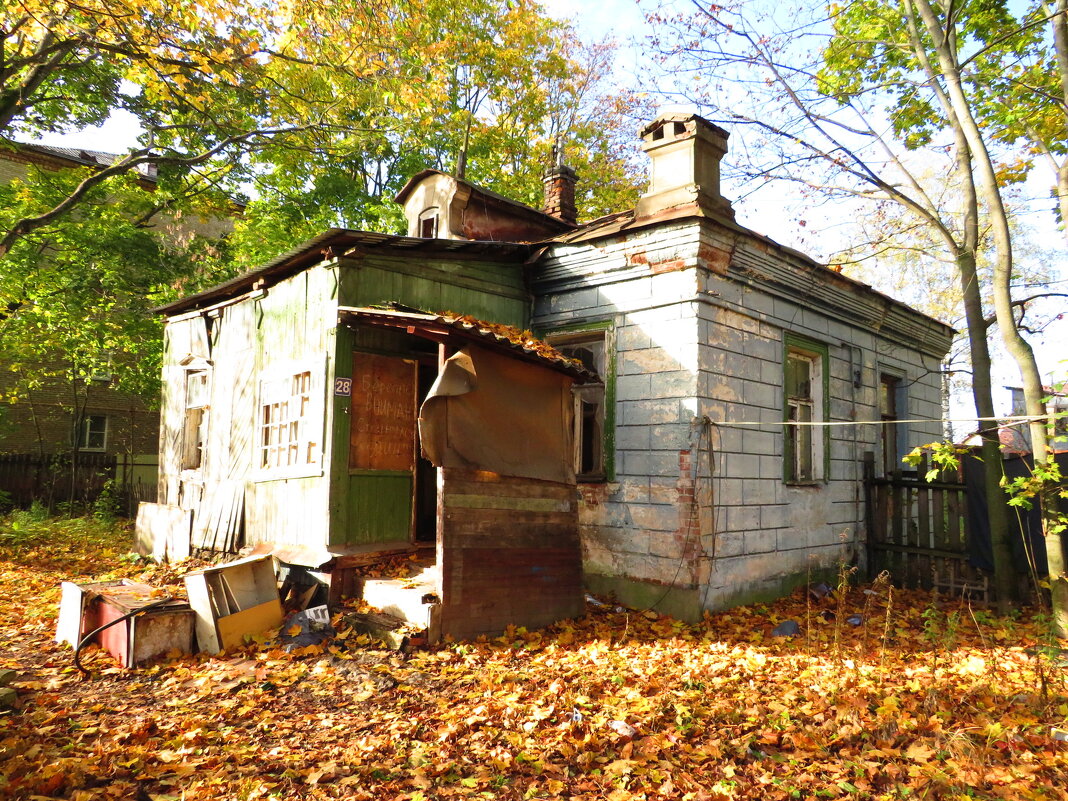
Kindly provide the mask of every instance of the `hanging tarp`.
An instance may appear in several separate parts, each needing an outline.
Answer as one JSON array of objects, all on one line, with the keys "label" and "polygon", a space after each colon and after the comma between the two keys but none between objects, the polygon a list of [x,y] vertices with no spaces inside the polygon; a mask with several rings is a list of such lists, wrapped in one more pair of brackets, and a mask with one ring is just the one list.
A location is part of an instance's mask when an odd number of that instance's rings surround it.
[{"label": "hanging tarp", "polygon": [[419,429],[424,456],[437,466],[483,470],[505,475],[574,484],[571,438],[572,414],[571,379],[562,374],[471,345],[460,350],[447,360],[420,410]]}]

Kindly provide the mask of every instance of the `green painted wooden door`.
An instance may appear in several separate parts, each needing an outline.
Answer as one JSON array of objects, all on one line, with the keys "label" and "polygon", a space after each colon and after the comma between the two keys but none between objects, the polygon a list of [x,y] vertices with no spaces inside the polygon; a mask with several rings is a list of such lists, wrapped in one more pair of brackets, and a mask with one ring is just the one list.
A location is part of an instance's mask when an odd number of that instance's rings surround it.
[{"label": "green painted wooden door", "polygon": [[408,541],[412,538],[417,405],[417,364],[411,360],[371,353],[354,352],[350,411],[349,474],[345,543],[370,543]]}]

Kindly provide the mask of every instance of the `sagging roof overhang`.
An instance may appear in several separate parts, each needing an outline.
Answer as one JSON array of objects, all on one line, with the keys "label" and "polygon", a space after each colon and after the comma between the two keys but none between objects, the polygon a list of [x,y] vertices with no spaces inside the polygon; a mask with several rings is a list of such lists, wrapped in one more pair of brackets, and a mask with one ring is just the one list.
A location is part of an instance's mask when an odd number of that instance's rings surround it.
[{"label": "sagging roof overhang", "polygon": [[258,287],[268,287],[314,264],[357,253],[362,250],[378,249],[396,254],[437,256],[460,255],[466,258],[486,258],[521,263],[529,256],[531,246],[519,243],[460,240],[428,239],[335,228],[318,235],[283,253],[260,267],[203,291],[154,308],[152,312],[163,315],[174,315],[238,297]]},{"label": "sagging roof overhang", "polygon": [[599,380],[597,376],[573,360],[556,351],[551,345],[510,327],[469,318],[373,308],[341,307],[338,311],[338,323],[350,327],[365,326],[398,330],[459,349],[468,344],[475,344],[511,357],[566,374],[578,384]]}]

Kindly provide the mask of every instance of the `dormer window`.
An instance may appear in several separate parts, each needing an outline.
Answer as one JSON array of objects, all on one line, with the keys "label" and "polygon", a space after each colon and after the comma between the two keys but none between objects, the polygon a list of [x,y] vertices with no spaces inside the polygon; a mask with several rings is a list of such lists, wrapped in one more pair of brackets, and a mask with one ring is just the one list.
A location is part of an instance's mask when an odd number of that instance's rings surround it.
[{"label": "dormer window", "polygon": [[438,222],[439,216],[437,206],[424,211],[419,215],[418,222],[418,235],[422,238],[436,238],[438,231]]}]

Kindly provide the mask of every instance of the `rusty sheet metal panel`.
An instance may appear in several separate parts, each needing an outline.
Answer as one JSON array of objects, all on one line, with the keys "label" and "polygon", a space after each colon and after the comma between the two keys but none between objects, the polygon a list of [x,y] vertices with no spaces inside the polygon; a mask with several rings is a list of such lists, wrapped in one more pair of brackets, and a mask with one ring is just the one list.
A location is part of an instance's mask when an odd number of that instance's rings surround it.
[{"label": "rusty sheet metal panel", "polygon": [[572,421],[574,411],[570,378],[553,370],[526,363],[471,344],[449,358],[420,410],[420,433],[424,454],[437,467],[474,467],[507,475],[574,485],[575,478],[572,457]]},{"label": "rusty sheet metal panel", "polygon": [[369,353],[354,352],[353,358],[349,468],[356,469],[398,471],[412,471],[415,463],[416,397],[416,362]]},{"label": "rusty sheet metal panel", "polygon": [[482,471],[448,468],[443,469],[441,538],[439,544],[442,591],[441,634],[463,639],[500,633],[510,624],[535,628],[582,614],[584,607],[576,490],[573,484],[509,477]]},{"label": "rusty sheet metal panel", "polygon": [[[173,651],[187,654],[192,653],[194,624],[194,614],[187,603],[175,600],[110,627],[97,635],[95,641],[112,655],[125,667],[133,667]],[[120,582],[80,585],[81,595],[77,600],[84,603],[81,628],[81,636],[105,624],[119,619],[124,615],[160,600],[153,587],[124,579]],[[75,597],[64,589],[64,602]]]}]

